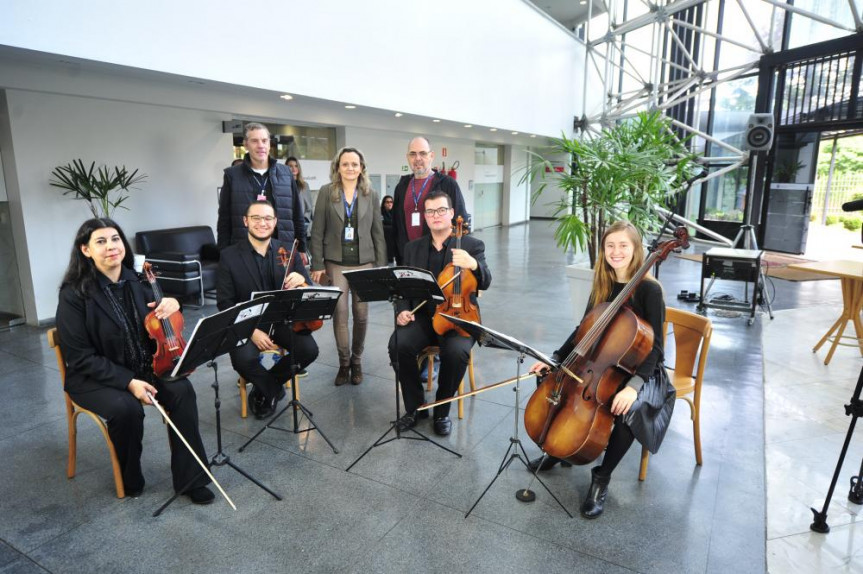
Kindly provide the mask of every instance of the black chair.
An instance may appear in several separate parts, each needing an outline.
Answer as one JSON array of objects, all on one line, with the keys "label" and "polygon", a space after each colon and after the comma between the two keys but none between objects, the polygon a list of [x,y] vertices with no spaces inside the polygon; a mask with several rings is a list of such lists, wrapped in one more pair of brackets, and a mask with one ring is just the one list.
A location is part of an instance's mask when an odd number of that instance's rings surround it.
[{"label": "black chair", "polygon": [[208,226],[194,226],[177,228],[136,232],[136,249],[139,254],[143,254],[148,262],[152,263],[160,286],[165,294],[181,298],[197,295],[200,305],[204,305],[204,296],[213,296],[216,285],[216,278],[219,256],[219,252],[212,229]]}]

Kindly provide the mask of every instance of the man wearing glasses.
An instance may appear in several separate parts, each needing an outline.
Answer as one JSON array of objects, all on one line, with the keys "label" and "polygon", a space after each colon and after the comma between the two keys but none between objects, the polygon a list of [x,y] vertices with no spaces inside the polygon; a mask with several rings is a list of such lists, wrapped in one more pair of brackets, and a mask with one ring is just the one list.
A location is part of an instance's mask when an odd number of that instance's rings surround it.
[{"label": "man wearing glasses", "polygon": [[428,225],[422,213],[423,200],[433,191],[440,190],[449,195],[453,209],[453,220],[460,215],[467,223],[469,219],[461,191],[455,179],[432,169],[434,158],[428,139],[418,135],[411,140],[408,147],[407,158],[412,174],[401,178],[394,191],[393,222],[392,231],[396,252],[397,264],[404,265],[404,248],[407,243],[429,233]]},{"label": "man wearing glasses", "polygon": [[[248,208],[242,220],[247,229],[246,240],[222,249],[217,276],[217,306],[220,311],[250,299],[253,292],[289,289],[312,283],[300,258],[299,252],[295,253],[292,272],[285,277],[286,269],[279,257],[279,250],[282,246],[289,254],[293,245],[272,238],[278,222],[274,208],[265,200],[256,200]],[[256,329],[248,342],[230,353],[233,369],[254,386],[249,396],[249,408],[259,420],[275,414],[279,400],[285,396],[284,383],[291,378],[289,357],[284,357],[268,370],[260,362],[259,353],[269,351],[278,351],[280,347],[295,354],[294,360],[298,369],[303,369],[314,361],[318,354],[318,347],[309,330],[293,334],[294,347],[290,347],[290,329],[287,324],[274,325],[271,333]]]},{"label": "man wearing glasses", "polygon": [[299,253],[306,253],[306,234],[302,201],[296,182],[287,166],[270,156],[271,144],[269,130],[262,124],[253,122],[245,125],[243,144],[247,151],[241,164],[225,169],[223,184],[220,190],[217,229],[217,242],[220,250],[234,243],[243,242],[245,238],[244,215],[252,201],[266,200],[273,206],[279,219],[273,231],[274,237],[290,245],[296,237],[299,241]]},{"label": "man wearing glasses", "polygon": [[[395,346],[395,336],[390,337],[389,354],[392,362],[399,365],[399,377],[406,414],[399,422],[403,430],[416,426],[418,419],[428,417],[428,410],[418,412],[417,408],[425,401],[416,358],[424,348],[431,345],[439,346],[441,362],[436,400],[452,398],[465,374],[474,340],[451,330],[441,337],[432,328],[433,305],[425,305],[415,313],[410,312],[420,301],[398,301],[398,350]],[[428,194],[423,204],[423,219],[430,233],[408,243],[404,248],[404,264],[428,270],[437,277],[448,263],[471,271],[476,278],[478,290],[487,290],[491,282],[491,274],[485,259],[483,242],[469,235],[461,237],[461,249],[455,249],[455,239],[451,237],[451,222],[454,212],[450,195],[441,190],[435,190]],[[449,417],[450,403],[433,408],[433,430],[438,436],[450,435],[452,424]],[[470,293],[472,305],[477,305],[476,294]]]}]

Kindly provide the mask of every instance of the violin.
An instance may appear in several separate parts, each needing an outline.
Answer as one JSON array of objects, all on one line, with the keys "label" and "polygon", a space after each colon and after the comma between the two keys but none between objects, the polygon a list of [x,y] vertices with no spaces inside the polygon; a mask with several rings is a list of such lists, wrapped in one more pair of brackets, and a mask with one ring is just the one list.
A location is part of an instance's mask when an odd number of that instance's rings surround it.
[{"label": "violin", "polygon": [[[283,246],[279,247],[278,251],[278,255],[281,265],[285,267],[285,272],[282,284],[282,290],[286,289],[284,286],[287,278],[293,270],[293,265],[296,252],[298,245],[298,240],[294,239],[292,249],[289,254]],[[307,330],[312,331],[320,329],[323,324],[323,320],[316,320],[312,321],[301,321],[293,323],[293,331],[296,333]],[[303,283],[299,287],[307,287],[308,283]]]},{"label": "violin", "polygon": [[[432,319],[434,331],[441,336],[453,329],[462,336],[469,337],[468,333],[443,317],[441,313],[480,324],[479,307],[471,301],[471,296],[477,292],[478,282],[473,272],[469,269],[459,267],[450,262],[438,275],[437,280],[445,297],[445,301],[437,306],[436,312]],[[466,232],[463,217],[458,215],[452,237],[456,238],[456,249],[461,249],[461,238]]]},{"label": "violin", "polygon": [[665,259],[670,252],[679,247],[688,247],[688,235],[685,228],[679,227],[675,232],[675,239],[662,243],[646,259],[644,263],[612,303],[599,303],[586,315],[576,332],[574,350],[561,362],[560,367],[545,374],[526,407],[524,417],[525,429],[532,440],[549,455],[580,465],[592,462],[602,453],[609,441],[614,419],[610,409],[614,396],[650,353],[655,335],[650,325],[639,317],[628,307],[624,306],[652,265]]},{"label": "violin", "polygon": [[[148,313],[144,320],[145,329],[151,338],[156,342],[157,348],[153,356],[153,371],[157,377],[162,377],[170,373],[183,354],[186,344],[182,334],[184,327],[184,319],[182,314],[178,311],[163,319],[156,318],[154,309]],[[157,308],[163,298],[163,294],[154,274],[151,263],[145,262],[143,266],[143,272],[152,288]]]}]

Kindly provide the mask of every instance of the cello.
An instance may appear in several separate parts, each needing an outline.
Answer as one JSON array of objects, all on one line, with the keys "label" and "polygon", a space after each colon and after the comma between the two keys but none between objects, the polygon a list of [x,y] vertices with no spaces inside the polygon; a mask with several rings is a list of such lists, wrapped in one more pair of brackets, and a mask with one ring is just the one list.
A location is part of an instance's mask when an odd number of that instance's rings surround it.
[{"label": "cello", "polygon": [[[295,239],[290,254],[288,254],[286,249],[282,246],[278,248],[278,255],[280,262],[285,269],[281,290],[285,289],[284,285],[287,278],[293,270],[294,260],[299,241]],[[293,331],[296,333],[306,330],[313,331],[320,329],[323,324],[323,320],[315,320],[311,321],[301,321],[293,323]],[[307,287],[309,284],[303,283],[298,287]]]},{"label": "cello", "polygon": [[[182,314],[178,311],[163,319],[156,318],[154,309],[148,313],[144,320],[144,325],[148,334],[156,343],[156,351],[153,355],[153,372],[159,378],[171,372],[183,354],[186,344],[182,334],[184,327],[184,319]],[[151,263],[145,262],[143,266],[143,272],[153,291],[157,308],[163,298],[163,294],[154,274]]]},{"label": "cello", "polygon": [[[471,296],[477,292],[478,282],[473,272],[469,269],[459,267],[450,262],[444,268],[437,277],[437,281],[443,292],[445,301],[438,305],[432,320],[434,331],[441,336],[453,329],[462,336],[469,337],[468,333],[443,317],[442,313],[461,319],[480,323],[479,307],[471,301]],[[456,240],[455,249],[461,249],[461,238],[466,232],[463,217],[458,215],[453,235]]]},{"label": "cello", "polygon": [[608,444],[614,420],[610,408],[614,396],[650,353],[655,335],[650,325],[639,317],[629,308],[624,306],[652,265],[665,259],[670,252],[679,247],[688,248],[688,235],[685,228],[679,227],[675,232],[675,238],[660,244],[612,302],[596,304],[584,318],[576,333],[574,350],[560,362],[560,367],[546,374],[526,406],[524,420],[526,432],[535,443],[549,455],[580,465],[591,463],[600,455]]}]

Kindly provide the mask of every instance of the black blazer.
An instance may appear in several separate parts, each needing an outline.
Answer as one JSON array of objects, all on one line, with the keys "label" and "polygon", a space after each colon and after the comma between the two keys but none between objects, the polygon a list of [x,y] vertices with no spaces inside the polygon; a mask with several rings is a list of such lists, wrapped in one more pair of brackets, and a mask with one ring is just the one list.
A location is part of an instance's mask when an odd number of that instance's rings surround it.
[{"label": "black blazer", "polygon": [[[124,366],[124,333],[104,293],[98,287],[86,298],[79,297],[71,286],[65,286],[60,291],[56,319],[56,324],[60,338],[60,346],[67,364],[64,389],[71,393],[83,393],[109,387],[126,390],[130,381],[134,378],[134,372]],[[154,301],[152,290],[133,270],[123,267],[120,278],[129,281],[137,310],[142,320],[150,310],[146,303]],[[154,343],[151,350],[155,350]]]},{"label": "black blazer", "polygon": [[[478,264],[477,270],[473,272],[477,280],[478,290],[486,290],[490,285],[492,277],[484,255],[484,244],[481,240],[465,234],[461,240],[461,247],[477,260]],[[425,235],[406,244],[404,250],[404,265],[429,270],[429,255],[432,239],[430,235]],[[397,305],[399,311],[412,309],[421,301],[410,301],[400,300]],[[444,261],[445,265],[452,262],[452,250],[456,244],[453,238],[447,246]],[[433,315],[434,307],[425,305],[429,315]],[[477,304],[476,296],[472,294],[471,300],[473,304]]]},{"label": "black blazer", "polygon": [[[229,246],[221,252],[217,275],[217,306],[219,310],[227,309],[238,303],[248,301],[253,291],[265,291],[262,279],[248,239],[240,243]],[[289,254],[292,245],[272,238],[268,255],[273,261],[273,283],[277,289],[281,287],[285,272],[285,268],[281,263],[278,256],[278,249],[283,246]],[[313,284],[301,260],[298,250],[294,257],[293,270],[303,275],[309,285]]]}]

